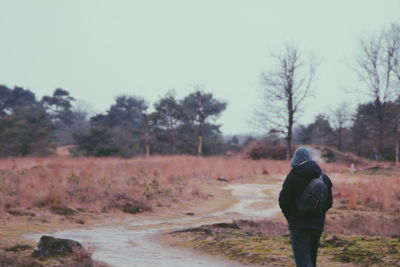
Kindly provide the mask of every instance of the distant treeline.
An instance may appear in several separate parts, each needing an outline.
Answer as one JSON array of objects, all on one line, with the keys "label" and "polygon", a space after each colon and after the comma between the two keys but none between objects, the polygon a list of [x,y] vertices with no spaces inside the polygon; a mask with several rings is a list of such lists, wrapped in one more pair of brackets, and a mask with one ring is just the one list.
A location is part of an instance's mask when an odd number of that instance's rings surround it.
[{"label": "distant treeline", "polygon": [[36,155],[40,156],[53,154],[56,146],[71,145],[77,145],[73,152],[77,156],[112,156],[131,157],[136,155],[165,154],[190,154],[209,155],[225,153],[226,146],[220,131],[220,125],[215,124],[215,120],[226,108],[226,102],[215,99],[212,93],[207,93],[197,89],[182,99],[177,99],[174,92],[170,90],[153,105],[155,111],[149,112],[149,104],[142,97],[131,95],[121,95],[116,97],[114,102],[105,113],[89,117],[87,111],[73,105],[75,100],[67,90],[57,88],[52,95],[37,100],[33,92],[27,89],[16,87],[12,89],[0,85],[0,157]]},{"label": "distant treeline", "polygon": [[[241,136],[234,136],[224,139],[220,131],[220,125],[214,123],[228,105],[223,101],[214,98],[213,94],[196,90],[181,99],[176,98],[174,91],[169,91],[153,105],[153,111],[149,112],[149,104],[140,96],[117,95],[114,102],[106,112],[89,117],[88,111],[74,104],[75,100],[65,89],[56,89],[52,95],[38,100],[30,90],[17,87],[12,89],[0,85],[0,156],[42,156],[54,154],[56,146],[75,145],[73,152],[76,156],[111,156],[130,157],[138,155],[163,154],[192,154],[211,155],[242,152],[249,157],[255,159],[264,157],[278,159],[285,159],[285,139],[278,133],[272,130],[261,141],[251,137]],[[316,116],[314,121],[307,125],[298,125],[294,127],[293,144],[316,144],[335,147],[339,150],[352,152],[360,156],[376,159],[394,161],[399,148],[400,98],[395,100],[386,102],[382,121],[377,109],[376,101],[359,104],[355,112],[351,112],[347,104],[343,103],[333,110]]]},{"label": "distant treeline", "polygon": [[399,148],[399,137],[400,130],[399,126],[400,112],[400,96],[396,99],[385,103],[384,114],[378,111],[379,107],[375,101],[359,104],[354,113],[351,113],[346,104],[339,105],[334,111],[316,116],[313,122],[307,125],[300,125],[294,128],[294,144],[320,144],[335,147],[340,150],[352,152],[360,156],[378,160],[382,160],[395,161]]},{"label": "distant treeline", "polygon": [[[381,161],[396,161],[400,149],[399,145],[400,133],[400,96],[396,99],[385,103],[384,113],[377,112],[379,107],[376,101],[372,101],[359,104],[355,111],[351,110],[346,102],[340,104],[334,109],[321,113],[315,117],[314,121],[308,124],[296,124],[293,131],[293,142],[294,146],[311,144],[332,147],[344,152],[351,152],[359,156]],[[285,159],[285,148],[286,140],[279,132],[272,130],[261,140],[254,141],[251,145],[244,148],[243,153],[252,159],[264,158]]]}]

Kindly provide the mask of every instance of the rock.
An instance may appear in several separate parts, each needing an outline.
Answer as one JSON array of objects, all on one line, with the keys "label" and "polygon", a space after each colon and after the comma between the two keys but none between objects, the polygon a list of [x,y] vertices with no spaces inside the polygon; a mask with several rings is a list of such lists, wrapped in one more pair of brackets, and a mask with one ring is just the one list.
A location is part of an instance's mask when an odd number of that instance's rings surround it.
[{"label": "rock", "polygon": [[42,236],[35,251],[32,253],[32,257],[41,258],[53,257],[60,256],[71,256],[75,249],[79,250],[83,249],[81,244],[79,242],[69,239],[61,239],[50,236]]},{"label": "rock", "polygon": [[189,216],[193,216],[196,214],[192,212],[188,212],[186,213],[185,214],[185,215]]},{"label": "rock", "polygon": [[213,233],[212,229],[205,228],[201,227],[197,227],[195,228],[191,228],[179,230],[176,230],[169,233],[171,234],[188,233],[200,232],[204,234],[205,235],[213,235]]},{"label": "rock", "polygon": [[67,216],[73,215],[77,212],[76,211],[72,209],[65,206],[52,206],[50,209],[50,210],[53,214],[62,215],[69,215]]},{"label": "rock", "polygon": [[208,226],[220,228],[225,228],[240,229],[240,227],[235,223],[216,223]]},{"label": "rock", "polygon": [[269,175],[269,173],[268,169],[264,167],[262,170],[262,174],[265,175]]},{"label": "rock", "polygon": [[85,224],[85,221],[81,219],[78,219],[73,222],[80,224]]},{"label": "rock", "polygon": [[223,177],[218,177],[217,180],[219,181],[226,182],[230,182],[230,180]]},{"label": "rock", "polygon": [[147,211],[152,211],[152,210],[151,206],[144,202],[140,201],[133,201],[126,203],[122,206],[121,210],[126,213],[135,214]]}]

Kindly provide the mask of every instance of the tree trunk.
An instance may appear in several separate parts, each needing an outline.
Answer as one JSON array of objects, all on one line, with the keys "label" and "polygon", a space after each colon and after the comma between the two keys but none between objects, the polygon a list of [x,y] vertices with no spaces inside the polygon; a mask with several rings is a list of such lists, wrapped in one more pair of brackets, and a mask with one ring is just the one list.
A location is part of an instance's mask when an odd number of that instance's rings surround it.
[{"label": "tree trunk", "polygon": [[377,160],[380,161],[382,160],[383,152],[383,124],[385,117],[385,103],[382,103],[380,99],[378,98],[377,97],[376,101],[378,117],[377,116],[378,124],[378,136],[377,153],[378,155]]},{"label": "tree trunk", "polygon": [[173,129],[171,128],[173,127],[168,127],[167,132],[168,136],[168,140],[170,148],[170,153],[175,153],[176,143]]},{"label": "tree trunk", "polygon": [[149,130],[148,119],[147,114],[144,114],[145,124],[145,140],[146,154],[146,158],[149,158],[150,156],[150,141]]},{"label": "tree trunk", "polygon": [[202,126],[200,123],[199,125],[198,138],[198,142],[197,153],[200,157],[202,154],[203,138],[202,133]]},{"label": "tree trunk", "polygon": [[396,126],[395,143],[395,164],[398,165],[399,161],[399,132],[400,130],[399,119],[396,119]]},{"label": "tree trunk", "polygon": [[172,153],[175,153],[176,151],[176,141],[175,134],[173,129],[171,129],[171,133],[172,149]]},{"label": "tree trunk", "polygon": [[292,134],[293,120],[293,116],[289,116],[289,123],[287,135],[286,140],[287,145],[286,154],[286,159],[289,161],[292,155]]},{"label": "tree trunk", "polygon": [[339,128],[338,144],[338,150],[341,151],[342,151],[342,140],[343,138],[342,133],[343,129],[341,128]]},{"label": "tree trunk", "polygon": [[149,158],[150,156],[150,146],[147,140],[146,143],[146,158]]},{"label": "tree trunk", "polygon": [[292,155],[292,132],[294,121],[294,114],[295,112],[293,106],[293,99],[292,88],[289,89],[288,108],[288,123],[286,141],[287,139],[287,144],[286,159],[289,161]]},{"label": "tree trunk", "polygon": [[199,135],[198,138],[198,145],[197,152],[200,157],[202,154],[202,141],[203,141],[202,139],[203,137]]},{"label": "tree trunk", "polygon": [[396,140],[395,144],[396,142],[396,146],[395,150],[396,148],[395,154],[396,158],[395,160],[395,164],[398,165],[399,159],[399,143],[398,136],[397,135]]},{"label": "tree trunk", "polygon": [[286,139],[287,143],[286,156],[286,160],[290,161],[289,160],[291,159],[292,149],[291,144],[291,140],[288,138]]},{"label": "tree trunk", "polygon": [[379,121],[378,138],[378,160],[380,161],[382,160],[383,152],[383,120],[381,120]]}]

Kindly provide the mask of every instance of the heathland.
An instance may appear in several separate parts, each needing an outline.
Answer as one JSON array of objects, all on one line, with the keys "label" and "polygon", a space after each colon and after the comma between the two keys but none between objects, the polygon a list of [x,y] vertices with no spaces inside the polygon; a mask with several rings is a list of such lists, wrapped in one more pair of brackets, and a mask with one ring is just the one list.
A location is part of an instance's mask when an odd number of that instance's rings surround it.
[{"label": "heathland", "polygon": [[[94,232],[98,226],[118,227],[126,220],[167,220],[169,224],[157,242],[163,241],[168,246],[174,245],[186,250],[219,255],[241,263],[269,266],[289,266],[293,263],[287,233],[287,226],[279,212],[273,216],[262,218],[248,218],[238,213],[207,219],[196,217],[227,209],[238,201],[232,196],[231,191],[220,189],[229,184],[275,184],[275,191],[264,190],[265,199],[270,199],[269,206],[253,203],[260,211],[276,205],[276,192],[289,168],[287,161],[252,160],[235,157],[155,156],[148,158],[121,159],[117,158],[79,158],[59,157],[37,158],[8,158],[0,161],[0,250],[0,266],[44,266],[51,264],[58,266],[94,266],[102,264],[90,261],[90,255],[96,248],[88,248],[87,256],[75,255],[69,260],[57,258],[39,260],[29,257],[36,243],[26,238],[28,234],[53,232],[65,229],[92,228]],[[334,208],[328,213],[326,232],[322,239],[322,245],[319,260],[327,266],[400,266],[400,187],[399,168],[394,165],[366,161],[352,169],[347,163],[321,163],[322,167],[334,181]],[[172,218],[180,219],[182,214],[204,223],[203,226],[172,222]],[[16,245],[28,245],[23,249],[9,250]],[[184,230],[170,234],[171,230],[175,230]]]}]

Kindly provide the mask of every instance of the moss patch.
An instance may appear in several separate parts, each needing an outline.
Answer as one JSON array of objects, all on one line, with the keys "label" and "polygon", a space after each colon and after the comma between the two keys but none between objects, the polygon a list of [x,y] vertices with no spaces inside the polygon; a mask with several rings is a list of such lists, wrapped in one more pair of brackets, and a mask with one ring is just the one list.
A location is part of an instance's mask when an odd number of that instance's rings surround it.
[{"label": "moss patch", "polygon": [[270,266],[274,263],[280,266],[293,266],[293,261],[290,255],[291,255],[290,246],[288,237],[281,236],[277,237],[258,237],[238,238],[234,238],[214,240],[206,240],[194,241],[193,245],[197,248],[205,250],[214,254],[222,254],[234,260],[244,263],[260,264]]},{"label": "moss patch", "polygon": [[[237,227],[226,227],[222,228],[217,225],[205,225],[200,227],[176,231],[169,234],[176,240],[175,244],[192,248],[216,255],[222,255],[239,262],[247,264],[253,264],[267,266],[293,266],[294,262],[291,249],[289,237],[287,235],[271,236],[262,236],[249,233]],[[318,262],[322,266],[400,266],[400,238],[355,236],[324,234],[321,239],[321,246],[319,251]]]},{"label": "moss patch", "polygon": [[[323,235],[321,242],[321,253],[326,256],[330,256],[335,262],[354,263],[364,266],[400,266],[400,242],[399,238],[379,237],[353,236],[348,236],[342,235],[338,236],[334,235]],[[336,240],[333,243],[332,240]]]}]

